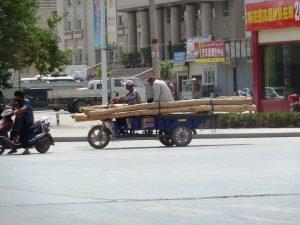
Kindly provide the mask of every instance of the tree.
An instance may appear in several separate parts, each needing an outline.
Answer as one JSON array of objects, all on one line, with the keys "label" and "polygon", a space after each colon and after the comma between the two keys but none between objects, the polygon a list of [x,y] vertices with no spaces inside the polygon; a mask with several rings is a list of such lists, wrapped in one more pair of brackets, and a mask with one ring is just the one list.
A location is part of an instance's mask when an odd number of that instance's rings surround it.
[{"label": "tree", "polygon": [[161,78],[164,80],[169,80],[173,78],[174,77],[174,73],[172,68],[172,64],[171,62],[166,60],[167,61],[162,61],[160,62],[161,74]]},{"label": "tree", "polygon": [[[97,67],[96,72],[96,76],[100,78],[98,79],[102,79],[102,65],[101,64]],[[110,77],[112,73],[112,71],[110,67],[108,65],[107,70],[107,77]]]},{"label": "tree", "polygon": [[60,21],[58,18],[54,18],[48,21],[48,28],[43,29],[37,26],[38,18],[37,16],[38,0],[1,0],[0,5],[0,69],[1,85],[7,87],[6,83],[8,78],[7,74],[10,69],[18,71],[28,67],[33,66],[42,74],[46,74],[62,67],[68,61],[69,53],[58,50],[58,38],[55,26]]}]

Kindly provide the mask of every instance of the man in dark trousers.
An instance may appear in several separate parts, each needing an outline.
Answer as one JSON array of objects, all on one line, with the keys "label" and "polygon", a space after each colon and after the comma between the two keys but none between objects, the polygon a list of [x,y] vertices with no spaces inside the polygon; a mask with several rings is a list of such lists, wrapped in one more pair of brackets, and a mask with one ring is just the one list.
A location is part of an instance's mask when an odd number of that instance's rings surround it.
[{"label": "man in dark trousers", "polygon": [[[25,98],[23,92],[21,91],[16,91],[14,94],[14,101],[19,103],[20,107],[14,110],[14,115],[22,114],[22,124],[19,136],[19,140],[25,150],[22,154],[26,155],[30,154],[29,147],[29,143],[31,132],[31,127],[34,123],[34,118],[32,106],[29,100]],[[15,153],[18,152],[14,149],[9,152],[9,154]]]}]

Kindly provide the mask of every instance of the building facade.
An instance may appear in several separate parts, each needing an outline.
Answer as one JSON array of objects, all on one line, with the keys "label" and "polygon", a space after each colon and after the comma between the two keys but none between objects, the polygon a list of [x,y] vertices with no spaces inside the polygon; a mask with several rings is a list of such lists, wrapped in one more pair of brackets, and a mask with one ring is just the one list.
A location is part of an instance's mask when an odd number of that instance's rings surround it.
[{"label": "building facade", "polygon": [[63,50],[71,50],[72,54],[72,65],[83,65],[92,66],[96,64],[96,52],[94,47],[93,30],[93,1],[88,0],[57,0],[57,12],[59,16],[66,15],[63,21],[59,24],[58,29],[60,40],[59,47]]},{"label": "building facade", "polygon": [[[156,10],[159,53],[161,59],[173,59],[174,52],[180,52],[185,51],[186,44],[189,39],[195,37],[208,37],[212,40],[223,40],[225,43],[226,61],[222,63],[197,63],[192,61],[187,63],[187,67],[180,67],[183,69],[176,72],[179,76],[178,81],[185,79],[193,78],[201,80],[202,85],[205,90],[202,92],[217,92],[221,95],[232,95],[240,89],[247,88],[251,88],[253,84],[252,73],[252,65],[251,38],[246,36],[245,27],[244,0],[226,0],[222,1],[214,0],[187,0],[183,1],[175,0],[156,0]],[[151,46],[150,35],[150,26],[148,6],[148,0],[117,0],[118,16],[118,33],[119,45],[122,51],[134,53],[139,52],[144,48],[148,48]]]},{"label": "building facade", "polygon": [[277,0],[269,1],[247,0],[246,3],[246,29],[250,32],[252,32],[253,40],[254,89],[254,98],[259,112],[267,112],[290,111],[288,96],[291,94],[300,94],[300,0]]}]

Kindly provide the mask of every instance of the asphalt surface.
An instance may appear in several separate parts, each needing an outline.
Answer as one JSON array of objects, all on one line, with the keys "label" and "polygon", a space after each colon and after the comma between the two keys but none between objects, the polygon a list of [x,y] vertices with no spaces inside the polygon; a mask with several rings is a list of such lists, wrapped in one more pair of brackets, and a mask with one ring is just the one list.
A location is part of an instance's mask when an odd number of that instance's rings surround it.
[{"label": "asphalt surface", "polygon": [[17,155],[12,156],[4,155],[0,157],[1,170],[0,179],[0,225],[70,225],[111,224],[130,225],[135,224],[168,225],[187,224],[191,225],[208,224],[212,225],[253,224],[273,225],[278,224],[291,224],[295,225],[300,223],[300,163],[299,138],[260,138],[258,139],[213,139],[194,140],[188,148],[164,148],[156,141],[133,141],[113,142],[104,150],[94,150],[86,143],[58,143],[46,154],[32,154],[27,156]]}]

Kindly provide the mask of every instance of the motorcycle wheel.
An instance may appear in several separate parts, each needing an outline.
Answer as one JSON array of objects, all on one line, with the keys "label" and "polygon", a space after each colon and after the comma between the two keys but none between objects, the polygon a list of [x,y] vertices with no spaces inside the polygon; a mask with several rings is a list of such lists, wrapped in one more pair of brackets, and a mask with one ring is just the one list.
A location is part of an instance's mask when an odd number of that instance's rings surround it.
[{"label": "motorcycle wheel", "polygon": [[40,140],[39,139],[35,145],[35,147],[38,152],[43,154],[47,152],[50,148],[51,144],[51,140],[46,136]]},{"label": "motorcycle wheel", "polygon": [[91,146],[96,149],[102,149],[107,146],[110,141],[111,134],[109,130],[100,126],[95,126],[89,131],[88,136],[88,141]]}]

